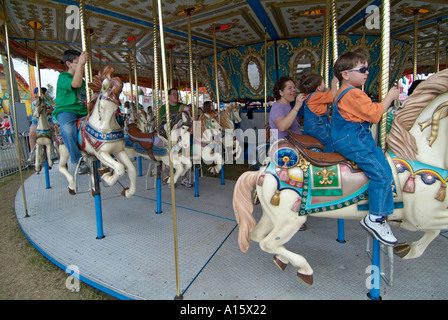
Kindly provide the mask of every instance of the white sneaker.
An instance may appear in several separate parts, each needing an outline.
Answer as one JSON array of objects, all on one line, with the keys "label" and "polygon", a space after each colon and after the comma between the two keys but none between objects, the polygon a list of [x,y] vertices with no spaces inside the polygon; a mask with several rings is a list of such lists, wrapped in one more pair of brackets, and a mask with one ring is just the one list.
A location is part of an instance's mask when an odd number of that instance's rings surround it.
[{"label": "white sneaker", "polygon": [[384,217],[380,217],[373,221],[370,220],[369,215],[366,215],[360,223],[365,229],[374,235],[376,239],[386,245],[392,246],[396,244],[397,240],[393,234],[391,230],[389,225]]},{"label": "white sneaker", "polygon": [[192,186],[191,182],[190,184],[187,178],[182,178],[181,182],[181,186],[182,185],[188,188],[192,187]]}]

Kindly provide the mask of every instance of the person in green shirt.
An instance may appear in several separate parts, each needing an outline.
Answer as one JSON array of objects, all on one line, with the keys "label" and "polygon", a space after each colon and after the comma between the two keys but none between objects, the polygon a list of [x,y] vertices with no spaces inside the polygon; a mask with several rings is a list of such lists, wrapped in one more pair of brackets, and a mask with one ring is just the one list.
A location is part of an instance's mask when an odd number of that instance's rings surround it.
[{"label": "person in green shirt", "polygon": [[[170,88],[168,92],[168,101],[170,109],[170,115],[172,112],[176,113],[180,111],[180,107],[184,105],[186,105],[181,102],[179,102],[178,92],[177,88]],[[161,105],[159,111],[159,122],[160,124],[163,117],[166,113],[166,105]]]},{"label": "person in green shirt", "polygon": [[[52,114],[55,119],[59,122],[60,134],[70,154],[70,163],[77,163],[82,156],[77,143],[77,128],[76,123],[78,119],[84,117],[88,112],[85,101],[86,97],[86,85],[83,79],[84,67],[89,57],[87,52],[81,52],[74,50],[66,50],[63,55],[63,61],[68,71],[60,73],[57,83],[56,96],[56,107]],[[90,172],[87,165],[81,162],[78,173],[82,174]]]}]

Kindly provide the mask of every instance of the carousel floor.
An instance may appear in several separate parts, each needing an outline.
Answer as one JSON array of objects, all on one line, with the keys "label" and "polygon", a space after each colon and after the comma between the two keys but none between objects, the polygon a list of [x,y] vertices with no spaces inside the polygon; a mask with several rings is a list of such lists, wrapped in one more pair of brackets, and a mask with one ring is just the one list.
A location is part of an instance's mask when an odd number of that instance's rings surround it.
[{"label": "carousel floor", "polygon": [[[371,262],[366,252],[367,234],[356,221],[345,220],[345,245],[335,241],[337,234],[337,220],[310,217],[307,222],[307,230],[299,232],[287,245],[289,249],[304,255],[314,270],[314,284],[309,286],[296,277],[296,270],[290,265],[282,273],[272,261],[272,256],[260,250],[257,243],[252,242],[248,253],[240,252],[237,240],[238,230],[232,207],[233,181],[226,180],[222,186],[219,179],[204,177],[199,179],[199,197],[194,197],[194,188],[179,186],[175,189],[178,243],[179,288],[184,300],[212,299],[216,300],[263,299],[269,300],[342,299],[367,300],[366,281],[369,275],[366,271]],[[18,221],[29,241],[47,258],[64,270],[70,265],[78,267],[81,280],[119,299],[173,299],[177,292],[173,237],[173,217],[170,190],[166,184],[162,186],[162,214],[156,214],[156,189],[145,190],[145,175],[137,178],[137,193],[129,200],[120,195],[122,186],[101,187],[102,211],[105,238],[97,239],[94,199],[88,189],[87,175],[79,177],[79,193],[73,197],[68,194],[66,181],[55,165],[50,172],[50,189],[46,189],[45,174],[34,174],[24,182],[29,217],[25,218],[24,202],[21,189],[17,192],[15,204]],[[441,233],[418,260],[405,260],[395,257],[393,263],[393,282],[390,286],[381,281],[381,297],[386,300],[405,299],[448,299],[448,278],[447,274],[448,238]],[[422,235],[394,228],[394,233],[400,241],[413,241]],[[261,215],[261,206],[255,206],[254,216],[258,219]],[[148,162],[144,159],[142,172],[146,173]],[[121,185],[128,186],[127,178],[121,178]],[[381,261],[387,263],[384,255]]]}]

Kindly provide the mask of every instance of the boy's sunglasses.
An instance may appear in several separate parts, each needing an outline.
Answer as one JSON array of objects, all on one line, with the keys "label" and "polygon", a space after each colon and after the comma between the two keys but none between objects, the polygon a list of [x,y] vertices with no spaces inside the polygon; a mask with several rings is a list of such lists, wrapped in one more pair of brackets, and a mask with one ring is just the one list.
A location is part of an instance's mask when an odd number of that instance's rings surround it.
[{"label": "boy's sunglasses", "polygon": [[358,71],[363,74],[369,71],[369,68],[367,67],[359,67],[361,68],[356,68],[348,70],[345,71]]}]

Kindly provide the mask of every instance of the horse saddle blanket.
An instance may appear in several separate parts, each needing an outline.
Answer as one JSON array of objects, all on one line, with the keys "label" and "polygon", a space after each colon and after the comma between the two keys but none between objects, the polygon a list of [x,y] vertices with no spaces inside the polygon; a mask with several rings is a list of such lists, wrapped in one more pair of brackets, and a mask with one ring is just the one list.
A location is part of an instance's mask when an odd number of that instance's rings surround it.
[{"label": "horse saddle blanket", "polygon": [[115,142],[118,140],[124,140],[124,134],[122,129],[117,129],[110,132],[106,134],[97,129],[89,123],[87,116],[77,120],[78,136],[78,145],[82,148],[80,149],[85,149],[85,144],[87,140],[93,148],[97,151],[106,143],[111,142]]},{"label": "horse saddle blanket", "polygon": [[[296,206],[299,215],[303,215],[325,211],[329,211],[338,209],[355,204],[358,204],[358,210],[368,210],[368,192],[370,180],[361,170],[353,170],[353,164],[346,163],[345,161],[327,166],[317,166],[303,160],[300,151],[288,144],[279,144],[277,149],[270,152],[271,161],[265,169],[265,173],[273,175],[277,181],[277,190],[280,191],[287,189],[295,191],[301,206]],[[401,188],[395,186],[396,181],[399,181],[395,171],[393,168],[394,178],[394,200],[396,207],[402,207]],[[389,164],[394,168],[393,160],[386,154]]]},{"label": "horse saddle blanket", "polygon": [[36,140],[40,138],[47,138],[51,140],[53,135],[52,131],[50,129],[46,130],[42,130],[36,129]]},{"label": "horse saddle blanket", "polygon": [[137,153],[147,153],[152,160],[156,161],[155,156],[159,157],[168,156],[168,147],[166,143],[157,136],[159,135],[152,133],[145,133],[135,127],[130,127],[126,136],[126,147],[132,147]]}]

